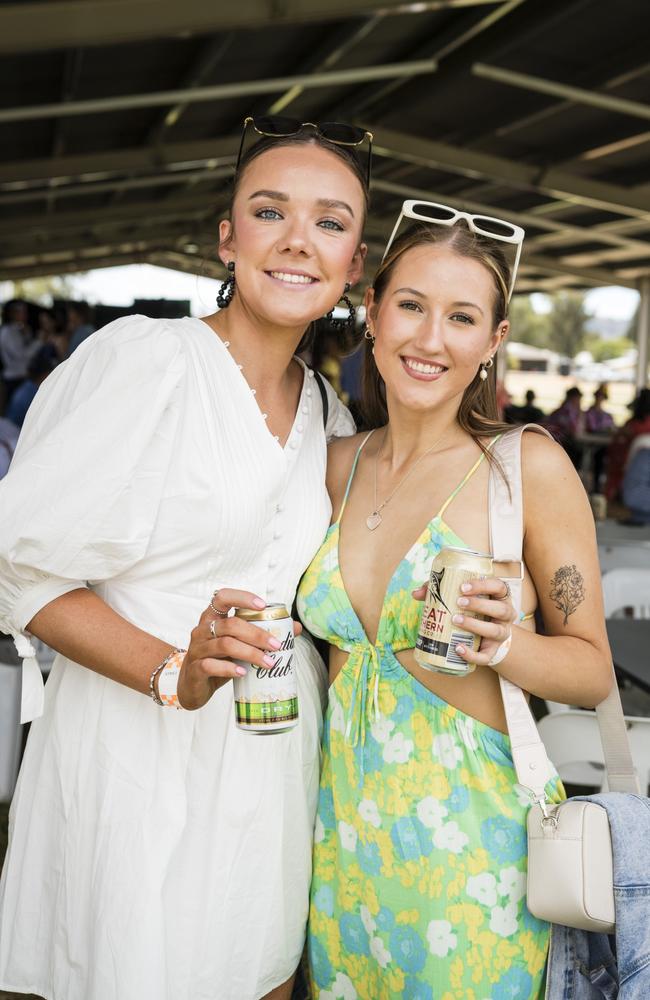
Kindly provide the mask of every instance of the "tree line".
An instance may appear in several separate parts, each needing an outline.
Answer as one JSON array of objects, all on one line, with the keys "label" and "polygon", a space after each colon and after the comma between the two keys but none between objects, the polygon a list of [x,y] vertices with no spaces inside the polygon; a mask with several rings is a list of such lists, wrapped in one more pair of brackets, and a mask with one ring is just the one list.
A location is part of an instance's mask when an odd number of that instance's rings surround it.
[{"label": "tree line", "polygon": [[510,337],[512,341],[552,350],[562,355],[572,358],[581,350],[588,350],[597,363],[620,356],[635,345],[634,336],[636,317],[631,320],[625,336],[607,339],[592,331],[587,327],[592,316],[586,311],[584,294],[576,291],[563,291],[548,297],[550,304],[550,311],[542,313],[534,310],[530,296],[515,296],[510,307],[511,330]]}]

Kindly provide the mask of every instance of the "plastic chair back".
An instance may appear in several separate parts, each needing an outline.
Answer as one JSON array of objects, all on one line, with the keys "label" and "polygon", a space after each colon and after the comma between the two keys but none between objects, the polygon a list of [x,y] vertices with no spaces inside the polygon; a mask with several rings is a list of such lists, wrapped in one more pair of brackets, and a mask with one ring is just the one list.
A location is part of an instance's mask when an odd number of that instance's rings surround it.
[{"label": "plastic chair back", "polygon": [[[602,791],[607,791],[607,783],[602,745],[595,712],[576,709],[567,709],[544,717],[536,723],[549,757],[554,764],[562,780],[571,784],[595,787]],[[633,759],[638,772],[641,788],[645,793],[650,783],[650,718],[626,716],[625,720]]]},{"label": "plastic chair back", "polygon": [[625,569],[613,569],[605,573],[601,578],[603,593],[605,616],[608,618],[625,616],[625,609],[632,608],[634,618],[650,618],[650,569],[627,568]]}]

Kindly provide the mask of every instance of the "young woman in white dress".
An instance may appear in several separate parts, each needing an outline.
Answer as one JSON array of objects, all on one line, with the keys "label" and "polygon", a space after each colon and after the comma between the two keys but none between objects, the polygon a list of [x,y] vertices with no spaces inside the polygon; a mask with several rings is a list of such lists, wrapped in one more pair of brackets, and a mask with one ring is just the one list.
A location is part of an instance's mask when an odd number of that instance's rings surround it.
[{"label": "young woman in white dress", "polygon": [[[326,438],[353,433],[353,422],[328,386],[326,408],[311,371],[293,356],[308,324],[332,309],[346,287],[362,276],[367,188],[363,166],[351,148],[328,140],[312,127],[287,138],[259,140],[239,162],[230,221],[220,222],[220,258],[235,267],[229,307],[203,319],[153,320],[138,315],[115,321],[91,337],[46,381],[29,413],[11,470],[0,488],[0,630],[13,634],[24,657],[23,719],[34,719],[11,811],[9,848],[0,886],[0,989],[35,993],[50,1000],[251,1000],[288,997],[303,945],[311,868],[311,840],[318,784],[321,715],[326,683],[322,662],[304,636],[295,643],[301,719],[293,731],[264,739],[235,729],[231,679],[237,671],[231,656],[263,665],[268,634],[223,613],[280,601],[291,607],[298,580],[322,540],[332,511],[325,487]],[[177,658],[179,712],[150,698],[151,674],[177,648],[189,650]],[[31,634],[59,651],[44,692],[28,643]]]}]

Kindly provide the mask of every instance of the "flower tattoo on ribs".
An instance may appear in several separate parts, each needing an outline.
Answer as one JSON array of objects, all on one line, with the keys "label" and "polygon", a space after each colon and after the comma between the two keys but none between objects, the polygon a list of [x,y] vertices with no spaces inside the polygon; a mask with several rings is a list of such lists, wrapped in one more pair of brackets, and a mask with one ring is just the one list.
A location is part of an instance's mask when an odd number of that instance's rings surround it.
[{"label": "flower tattoo on ribs", "polygon": [[574,564],[560,567],[556,572],[551,582],[550,597],[557,609],[564,613],[563,625],[567,625],[569,617],[585,599],[584,579]]}]

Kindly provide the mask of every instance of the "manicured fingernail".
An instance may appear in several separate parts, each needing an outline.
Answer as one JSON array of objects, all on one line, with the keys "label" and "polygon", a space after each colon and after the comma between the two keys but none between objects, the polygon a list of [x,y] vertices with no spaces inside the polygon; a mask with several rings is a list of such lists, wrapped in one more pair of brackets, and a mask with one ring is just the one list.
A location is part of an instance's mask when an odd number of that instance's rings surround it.
[{"label": "manicured fingernail", "polygon": [[270,667],[274,666],[275,662],[275,658],[269,655],[264,655],[263,658],[264,663],[269,667]]},{"label": "manicured fingernail", "polygon": [[469,583],[463,583],[460,588],[462,592],[467,593],[471,591],[472,587],[473,586]]},{"label": "manicured fingernail", "polygon": [[464,619],[464,616],[460,614],[456,614],[452,616],[452,620],[454,624],[462,624]]},{"label": "manicured fingernail", "polygon": [[469,603],[469,599],[465,597],[461,597],[457,599],[457,603],[459,606],[464,607],[468,605]]},{"label": "manicured fingernail", "polygon": [[236,668],[236,674],[239,676],[246,676],[248,670],[244,667],[238,666]]},{"label": "manicured fingernail", "polygon": [[460,644],[456,646],[456,652],[460,654],[464,654],[466,652],[466,648],[464,645]]},{"label": "manicured fingernail", "polygon": [[256,608],[263,609],[266,607],[266,602],[260,598],[256,597],[255,597],[252,602]]},{"label": "manicured fingernail", "polygon": [[276,650],[280,650],[282,643],[276,638],[272,636],[268,638],[267,644],[269,648]]}]

